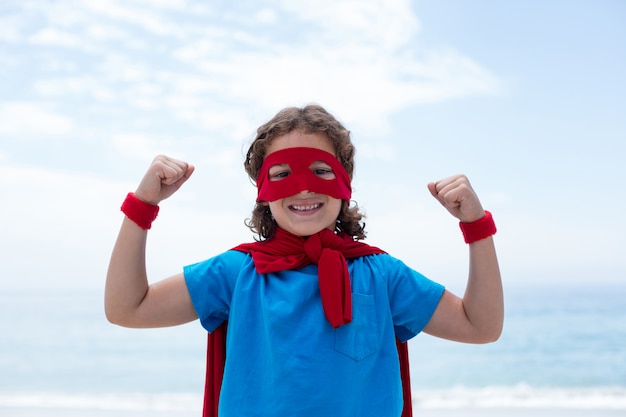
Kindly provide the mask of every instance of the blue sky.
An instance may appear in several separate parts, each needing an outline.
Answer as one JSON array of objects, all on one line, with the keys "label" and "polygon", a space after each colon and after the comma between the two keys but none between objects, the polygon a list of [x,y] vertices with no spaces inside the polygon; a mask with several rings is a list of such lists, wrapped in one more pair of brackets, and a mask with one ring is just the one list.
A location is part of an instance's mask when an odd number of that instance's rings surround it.
[{"label": "blue sky", "polygon": [[253,237],[243,224],[252,207],[255,193],[242,168],[243,154],[256,128],[283,107],[314,102],[324,105],[351,130],[358,150],[354,198],[367,214],[368,241],[383,248],[435,280],[462,292],[467,270],[467,252],[455,220],[428,195],[427,182],[458,173],[467,174],[486,208],[492,211],[499,227],[497,246],[507,284],[624,281],[626,277],[625,237],[626,131],[626,4],[620,1],[382,1],[224,1],[198,2],[179,0],[83,1],[7,1],[0,6],[0,175],[3,182],[0,207],[0,288],[101,289],[109,257],[122,217],[119,207],[126,193],[133,190],[155,154],[163,153],[192,162],[197,168],[192,180],[163,206],[149,237],[148,262],[152,281],[179,272],[183,265],[207,258]]}]

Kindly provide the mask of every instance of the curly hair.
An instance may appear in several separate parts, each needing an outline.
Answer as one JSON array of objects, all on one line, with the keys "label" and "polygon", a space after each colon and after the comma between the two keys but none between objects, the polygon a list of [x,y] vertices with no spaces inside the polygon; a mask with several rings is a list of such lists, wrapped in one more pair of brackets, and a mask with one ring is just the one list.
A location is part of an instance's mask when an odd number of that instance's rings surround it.
[{"label": "curly hair", "polygon": [[[355,148],[351,141],[350,132],[333,116],[322,107],[318,105],[311,104],[301,108],[295,107],[289,107],[282,110],[266,123],[257,129],[257,133],[248,150],[244,163],[245,170],[251,179],[256,183],[266,152],[267,148],[273,139],[287,134],[293,131],[300,131],[307,134],[316,133],[322,133],[329,139],[335,150],[337,158],[346,170],[350,178],[353,178]],[[336,223],[335,232],[345,232],[356,240],[365,239],[365,223],[361,221],[365,216],[360,212],[356,202],[343,200]],[[259,236],[257,240],[265,240],[272,237],[276,229],[277,225],[267,205],[257,202],[252,212],[252,217],[246,220],[246,225]]]}]

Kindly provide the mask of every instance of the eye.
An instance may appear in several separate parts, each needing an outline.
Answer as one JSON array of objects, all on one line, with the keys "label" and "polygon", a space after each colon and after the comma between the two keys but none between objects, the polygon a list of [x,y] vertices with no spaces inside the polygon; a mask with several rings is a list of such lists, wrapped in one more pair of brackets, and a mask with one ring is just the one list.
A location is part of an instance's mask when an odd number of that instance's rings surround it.
[{"label": "eye", "polygon": [[287,177],[291,174],[291,170],[288,164],[281,164],[279,165],[275,165],[270,168],[268,174],[270,181],[278,181],[283,179]]},{"label": "eye", "polygon": [[331,167],[327,164],[321,161],[316,161],[310,168],[315,175],[323,179],[330,180],[335,179],[335,174]]},{"label": "eye", "polygon": [[334,172],[330,169],[321,168],[315,169],[314,172],[317,176],[321,176],[321,177],[334,174],[332,173]]}]

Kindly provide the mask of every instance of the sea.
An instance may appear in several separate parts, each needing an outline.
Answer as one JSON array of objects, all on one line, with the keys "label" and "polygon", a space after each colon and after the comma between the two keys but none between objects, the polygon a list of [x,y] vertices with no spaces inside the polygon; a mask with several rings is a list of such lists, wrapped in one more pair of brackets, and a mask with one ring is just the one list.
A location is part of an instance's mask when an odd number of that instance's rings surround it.
[{"label": "sea", "polygon": [[[499,341],[486,345],[461,344],[420,334],[409,342],[414,416],[440,417],[461,416],[626,416],[626,284],[590,284],[580,285],[531,285],[505,288],[506,314],[504,331]],[[104,316],[102,291],[5,291],[0,294],[0,417],[109,417],[200,417],[204,382],[206,334],[198,322],[164,329],[125,329],[108,323]]]}]

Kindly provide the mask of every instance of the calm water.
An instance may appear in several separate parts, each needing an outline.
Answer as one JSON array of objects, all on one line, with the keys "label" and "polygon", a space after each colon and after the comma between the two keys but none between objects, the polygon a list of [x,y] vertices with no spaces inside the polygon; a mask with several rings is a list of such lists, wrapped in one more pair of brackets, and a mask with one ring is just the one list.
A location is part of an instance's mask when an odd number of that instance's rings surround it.
[{"label": "calm water", "polygon": [[[85,416],[126,415],[199,416],[204,378],[205,333],[197,322],[175,328],[148,330],[123,329],[109,324],[104,318],[101,292],[63,293],[13,293],[0,293],[0,416]],[[597,410],[602,410],[607,415],[626,415],[626,285],[561,288],[507,288],[507,310],[505,332],[496,344],[477,346],[460,344],[421,335],[411,341],[410,348],[415,405],[422,415],[442,415],[455,410],[501,410],[528,410],[537,415],[546,410],[552,415],[566,410]]]}]

